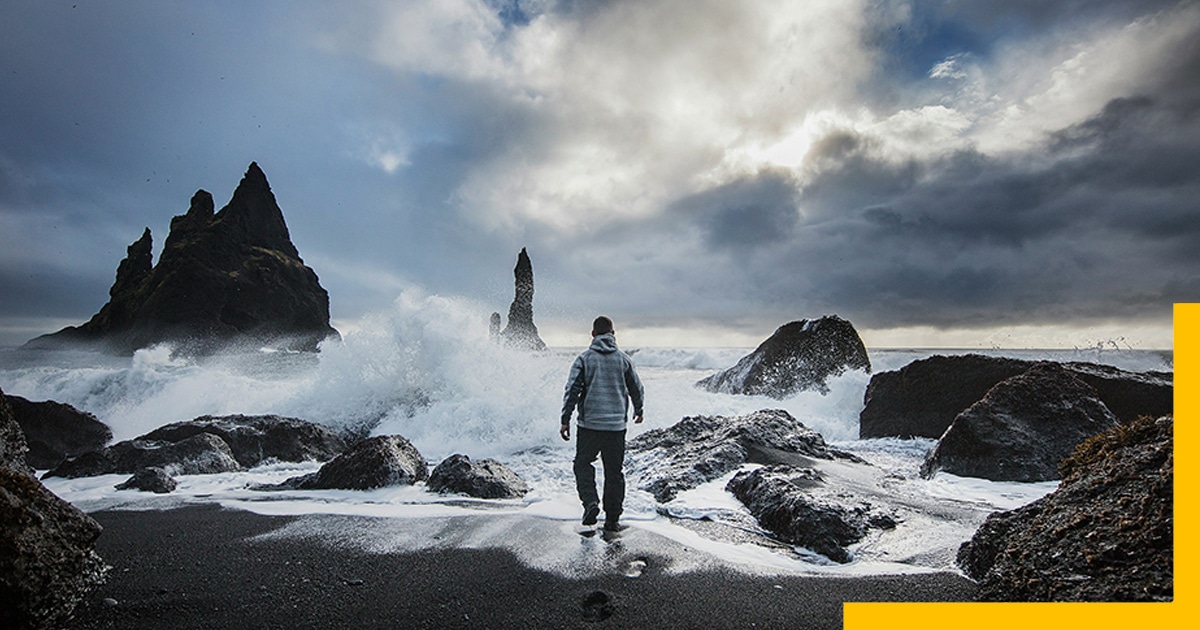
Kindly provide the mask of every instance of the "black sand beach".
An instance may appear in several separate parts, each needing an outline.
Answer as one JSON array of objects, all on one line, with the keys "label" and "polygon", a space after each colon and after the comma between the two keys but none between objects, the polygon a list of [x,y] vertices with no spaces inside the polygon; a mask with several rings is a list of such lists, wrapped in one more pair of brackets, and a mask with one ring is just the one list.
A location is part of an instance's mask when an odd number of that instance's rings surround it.
[{"label": "black sand beach", "polygon": [[843,601],[968,601],[976,591],[972,582],[954,574],[846,578],[751,576],[723,569],[669,575],[650,558],[639,577],[628,577],[621,571],[575,580],[524,566],[510,551],[459,549],[380,554],[335,548],[322,542],[293,538],[253,539],[294,521],[296,517],[270,517],[213,506],[194,506],[161,511],[103,511],[92,514],[105,527],[96,549],[112,567],[107,583],[81,604],[68,628],[674,628],[841,628]]}]

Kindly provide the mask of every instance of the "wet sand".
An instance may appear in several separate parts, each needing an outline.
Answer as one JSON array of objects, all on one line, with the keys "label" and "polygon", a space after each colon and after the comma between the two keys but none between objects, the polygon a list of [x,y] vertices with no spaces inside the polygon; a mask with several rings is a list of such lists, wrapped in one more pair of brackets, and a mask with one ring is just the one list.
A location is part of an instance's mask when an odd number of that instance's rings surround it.
[{"label": "wet sand", "polygon": [[[525,566],[510,550],[447,548],[377,553],[330,545],[320,540],[289,536],[258,538],[295,522],[299,516],[266,516],[210,505],[155,511],[100,511],[92,514],[105,528],[96,549],[112,568],[107,582],[79,607],[68,628],[749,628],[841,628],[843,601],[970,601],[976,589],[971,581],[953,574],[859,577],[753,576],[725,568],[670,574],[650,555],[639,565],[573,578]],[[347,517],[328,517],[331,529]]]}]

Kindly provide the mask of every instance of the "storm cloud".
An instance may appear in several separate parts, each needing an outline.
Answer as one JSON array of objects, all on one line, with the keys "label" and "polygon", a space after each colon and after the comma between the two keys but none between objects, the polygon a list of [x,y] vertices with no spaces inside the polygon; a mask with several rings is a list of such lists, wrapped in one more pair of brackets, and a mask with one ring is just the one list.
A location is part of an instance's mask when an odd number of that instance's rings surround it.
[{"label": "storm cloud", "polygon": [[784,321],[835,312],[868,329],[923,327],[948,331],[1112,325],[1169,332],[1172,302],[1197,300],[1200,233],[1200,7],[1192,2],[980,3],[713,1],[416,0],[399,3],[6,3],[0,14],[0,278],[0,343],[12,344],[97,311],[126,246],[148,225],[161,245],[171,216],[185,211],[192,192],[205,187],[222,204],[251,160],[265,169],[299,249],[330,292],[334,320],[350,321],[388,305],[404,289],[463,295],[502,309],[511,297],[510,269],[517,251],[527,246],[536,268],[538,324],[552,337],[603,310],[629,329],[691,328],[765,334]]}]

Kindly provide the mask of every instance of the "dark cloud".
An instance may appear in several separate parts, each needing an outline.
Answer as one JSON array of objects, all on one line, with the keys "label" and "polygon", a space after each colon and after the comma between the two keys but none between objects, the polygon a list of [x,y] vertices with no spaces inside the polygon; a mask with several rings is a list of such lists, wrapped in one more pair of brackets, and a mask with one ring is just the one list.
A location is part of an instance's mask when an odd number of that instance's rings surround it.
[{"label": "dark cloud", "polygon": [[[796,312],[833,310],[853,314],[866,325],[878,327],[928,324],[985,326],[1027,321],[1084,320],[1111,317],[1156,318],[1170,312],[1171,302],[1195,300],[1196,283],[1189,280],[1200,257],[1200,172],[1191,167],[1200,159],[1200,142],[1193,119],[1144,97],[1113,102],[1095,117],[1051,136],[1042,151],[1003,160],[965,151],[934,162],[894,164],[860,149],[865,145],[841,135],[832,141],[840,150],[827,152],[826,170],[804,190],[801,206],[807,218],[770,254],[747,259],[740,298],[764,306],[791,305]],[[1059,156],[1046,164],[1044,155]]]},{"label": "dark cloud", "polygon": [[746,177],[680,200],[674,203],[670,213],[675,219],[692,222],[701,228],[706,236],[706,242],[710,247],[742,249],[766,245],[791,238],[799,220],[799,193],[796,183],[790,173],[777,170],[762,172],[753,177]]},{"label": "dark cloud", "polygon": [[[872,125],[926,105],[967,108],[978,104],[933,91],[930,67],[957,53],[986,73],[998,54],[1061,37],[1065,47],[1164,10],[1190,16],[1177,2],[872,3],[866,32],[839,32],[820,68],[768,57],[779,42],[751,41],[763,19],[783,7],[724,5],[721,11],[749,52],[731,57],[722,29],[691,14],[682,23],[708,39],[695,47],[688,31],[660,32],[671,7],[592,1],[487,0],[481,35],[427,4],[440,37],[382,54],[377,38],[388,7],[313,3],[6,3],[0,15],[0,270],[1,318],[85,319],[102,305],[124,248],[148,225],[161,245],[170,220],[200,187],[224,202],[251,160],[265,168],[298,247],[330,291],[334,317],[352,319],[387,305],[405,285],[472,297],[503,309],[511,298],[511,269],[517,251],[528,246],[538,283],[539,316],[563,320],[608,311],[627,325],[766,324],[835,311],[863,326],[953,326],[1169,318],[1171,301],[1197,300],[1197,243],[1200,238],[1200,37],[1178,37],[1165,54],[1127,62],[1142,73],[1135,89],[1113,91],[1033,146],[991,153],[967,140],[947,144],[920,128],[904,139],[919,150],[903,150]],[[724,159],[750,146],[768,146],[832,109],[837,115],[817,133],[803,163],[793,169]],[[999,78],[986,94],[1025,107],[1038,94],[1005,95]],[[763,85],[739,83],[741,76],[776,63],[786,71],[761,73]],[[523,40],[538,19],[558,40]],[[639,44],[637,59],[621,59],[621,37]],[[572,62],[557,73],[536,63]]]},{"label": "dark cloud", "polygon": [[[73,270],[51,269],[32,269],[26,270],[0,269],[0,295],[4,296],[4,317],[30,317],[43,316],[47,313],[54,313],[61,316],[82,318],[80,323],[90,317],[108,297],[105,289],[96,290],[105,279],[99,274],[81,276]],[[111,274],[103,274],[108,279],[111,284]],[[58,290],[47,291],[48,286]]]}]

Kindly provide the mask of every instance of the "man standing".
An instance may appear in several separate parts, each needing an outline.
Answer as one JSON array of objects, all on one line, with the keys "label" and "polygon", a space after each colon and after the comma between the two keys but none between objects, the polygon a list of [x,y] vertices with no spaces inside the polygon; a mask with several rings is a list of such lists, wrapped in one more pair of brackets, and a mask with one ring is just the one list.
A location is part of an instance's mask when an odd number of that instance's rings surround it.
[{"label": "man standing", "polygon": [[596,488],[594,462],[598,454],[601,458],[604,472],[603,505],[606,531],[619,531],[625,488],[623,468],[628,407],[632,400],[634,423],[643,422],[643,387],[630,358],[617,348],[612,319],[602,316],[594,320],[591,346],[574,361],[565,387],[560,434],[563,439],[569,441],[571,415],[578,406],[576,451],[574,469],[578,494],[584,508],[583,525],[595,525],[601,508]]}]

